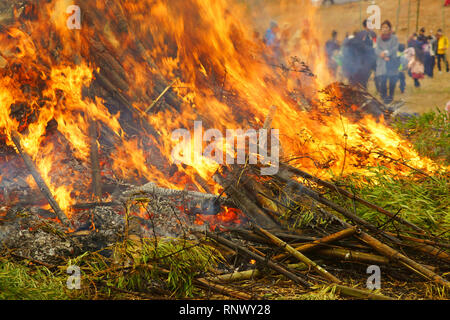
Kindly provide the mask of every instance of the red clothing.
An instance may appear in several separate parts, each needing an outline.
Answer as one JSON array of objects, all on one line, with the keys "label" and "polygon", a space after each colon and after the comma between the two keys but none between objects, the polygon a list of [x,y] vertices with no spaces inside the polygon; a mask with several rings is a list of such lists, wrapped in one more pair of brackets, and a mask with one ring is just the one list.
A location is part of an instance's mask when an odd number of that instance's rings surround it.
[{"label": "red clothing", "polygon": [[445,7],[450,6],[450,0],[446,0],[446,1],[444,5]]}]

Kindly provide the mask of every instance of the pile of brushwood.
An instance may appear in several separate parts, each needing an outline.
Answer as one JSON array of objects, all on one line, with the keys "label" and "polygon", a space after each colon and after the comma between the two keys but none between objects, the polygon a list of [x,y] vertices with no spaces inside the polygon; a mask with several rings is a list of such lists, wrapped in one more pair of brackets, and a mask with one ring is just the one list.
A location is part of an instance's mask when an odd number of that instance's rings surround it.
[{"label": "pile of brushwood", "polygon": [[[176,238],[155,236],[143,237],[130,232],[130,215],[124,215],[125,227],[118,241],[96,251],[88,251],[76,257],[66,258],[54,264],[15,254],[14,250],[4,250],[0,259],[0,298],[24,299],[164,299],[194,297],[210,299],[449,299],[450,217],[448,193],[448,172],[430,176],[418,170],[407,177],[397,177],[385,168],[372,168],[372,178],[357,175],[325,181],[283,163],[275,176],[260,176],[260,167],[252,165],[223,167],[215,173],[214,180],[223,186],[224,192],[219,198],[204,202],[204,208],[225,202],[242,210],[247,219],[236,226],[184,226],[184,235]],[[128,192],[126,205],[128,209],[137,204],[147,206],[158,199],[153,197],[154,189],[141,188],[134,192]],[[81,271],[80,290],[70,290],[72,284],[67,272],[68,266],[78,266]]]}]

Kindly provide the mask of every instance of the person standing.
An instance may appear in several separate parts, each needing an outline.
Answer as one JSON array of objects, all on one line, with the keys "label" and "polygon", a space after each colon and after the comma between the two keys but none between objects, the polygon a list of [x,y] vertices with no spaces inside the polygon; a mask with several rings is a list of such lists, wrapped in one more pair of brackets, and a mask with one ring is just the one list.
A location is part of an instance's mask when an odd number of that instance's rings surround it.
[{"label": "person standing", "polygon": [[431,47],[430,52],[432,58],[431,63],[432,72],[431,73],[433,77],[434,75],[434,71],[436,64],[437,46],[437,39],[433,32],[432,31],[428,37],[429,41]]},{"label": "person standing", "polygon": [[375,52],[377,57],[376,76],[378,83],[378,87],[382,98],[387,105],[393,102],[396,85],[398,78],[398,71],[400,63],[397,53],[399,48],[399,44],[397,36],[392,31],[392,25],[390,21],[386,19],[381,26],[381,34],[380,38],[377,42],[377,46]]},{"label": "person standing", "polygon": [[414,84],[416,88],[418,88],[422,85],[420,85],[420,80],[424,78],[424,75],[425,69],[423,61],[420,60],[420,56],[416,53],[415,57],[411,60],[408,66],[409,69],[414,80]]},{"label": "person standing", "polygon": [[441,62],[444,62],[446,65],[446,71],[450,73],[449,63],[446,54],[449,46],[449,42],[448,38],[444,35],[443,34],[442,29],[439,29],[436,36],[437,40],[437,59],[438,69],[441,73],[442,71]]},{"label": "person standing", "polygon": [[424,54],[424,62],[425,74],[431,78],[433,78],[434,60],[435,58],[433,54],[432,49],[431,41],[429,37],[428,36],[426,42],[422,45],[422,50]]},{"label": "person standing", "polygon": [[269,28],[266,32],[264,38],[264,43],[268,49],[269,53],[269,57],[267,57],[268,62],[274,66],[279,65],[282,59],[282,52],[280,34],[280,29],[276,21],[272,21]]},{"label": "person standing", "polygon": [[[401,93],[404,93],[406,88],[406,78],[405,71],[407,71],[409,62],[408,58],[405,51],[406,49],[404,44],[399,44],[399,50],[398,55],[400,60],[399,73],[399,86]],[[407,50],[413,50],[415,49],[411,48]]]},{"label": "person standing", "polygon": [[425,28],[421,28],[419,32],[419,34],[417,38],[418,41],[421,42],[421,45],[425,44],[427,40],[427,36],[425,34],[425,30],[426,32]]},{"label": "person standing", "polygon": [[335,52],[340,50],[340,46],[337,40],[337,32],[334,30],[332,33],[332,38],[326,42],[325,48],[326,52],[327,62],[328,67],[334,78],[336,75],[338,65],[334,58],[335,54]]},{"label": "person standing", "polygon": [[358,38],[362,41],[369,47],[373,48],[374,44],[376,41],[377,36],[376,33],[372,30],[368,28],[367,23],[368,21],[366,20],[368,19],[364,20],[362,24],[363,28],[363,30],[357,33],[356,36]]}]

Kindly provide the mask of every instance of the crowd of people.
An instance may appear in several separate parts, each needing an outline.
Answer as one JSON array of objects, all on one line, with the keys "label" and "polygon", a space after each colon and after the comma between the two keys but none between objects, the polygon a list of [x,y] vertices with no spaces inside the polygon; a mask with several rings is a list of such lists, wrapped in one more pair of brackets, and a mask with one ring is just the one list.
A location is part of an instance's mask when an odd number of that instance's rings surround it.
[{"label": "crowd of people", "polygon": [[427,35],[425,27],[421,29],[419,34],[412,34],[406,44],[400,44],[397,36],[393,31],[391,22],[387,20],[382,23],[379,35],[368,28],[366,19],[363,23],[363,30],[346,37],[341,45],[337,39],[337,32],[333,31],[330,40],[326,42],[325,48],[329,70],[335,77],[339,74],[348,80],[351,85],[360,85],[366,88],[370,77],[374,72],[375,85],[378,92],[386,104],[393,102],[396,89],[398,84],[401,92],[405,92],[407,75],[413,78],[415,87],[421,87],[420,81],[425,77],[433,78],[436,66],[440,73],[450,71],[447,56],[449,41],[440,28],[435,34],[431,32]]}]

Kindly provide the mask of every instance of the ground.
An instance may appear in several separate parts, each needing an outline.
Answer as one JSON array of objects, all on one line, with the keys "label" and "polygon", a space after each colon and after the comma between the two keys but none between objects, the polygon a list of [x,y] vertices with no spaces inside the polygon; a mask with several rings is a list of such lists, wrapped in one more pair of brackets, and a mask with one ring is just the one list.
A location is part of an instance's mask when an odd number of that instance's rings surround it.
[{"label": "ground", "polygon": [[[421,81],[421,88],[415,88],[411,77],[407,77],[407,85],[405,93],[401,94],[397,86],[395,100],[403,100],[406,102],[405,106],[400,109],[400,111],[423,114],[423,113],[436,110],[436,108],[443,110],[447,102],[450,101],[450,73],[442,73],[436,72],[434,79],[428,78]],[[369,86],[369,90],[372,94],[376,93],[374,82],[370,81]]]}]

